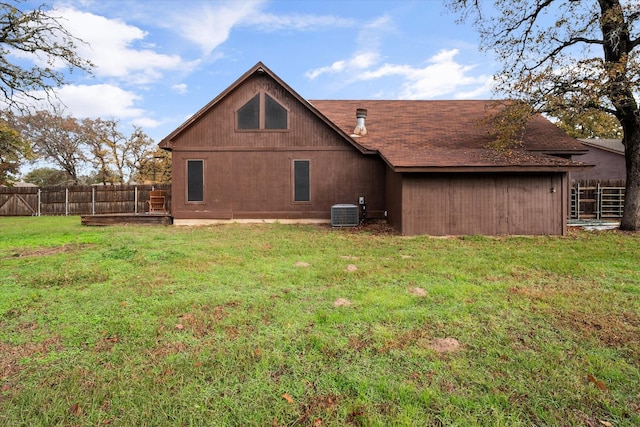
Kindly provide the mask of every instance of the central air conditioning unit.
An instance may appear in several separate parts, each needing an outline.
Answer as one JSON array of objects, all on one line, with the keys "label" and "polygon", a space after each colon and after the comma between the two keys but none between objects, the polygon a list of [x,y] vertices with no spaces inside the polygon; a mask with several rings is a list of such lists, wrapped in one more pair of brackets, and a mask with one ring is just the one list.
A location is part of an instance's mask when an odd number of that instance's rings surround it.
[{"label": "central air conditioning unit", "polygon": [[331,223],[333,227],[354,227],[358,226],[359,222],[359,210],[358,206],[351,204],[336,204],[331,207]]}]

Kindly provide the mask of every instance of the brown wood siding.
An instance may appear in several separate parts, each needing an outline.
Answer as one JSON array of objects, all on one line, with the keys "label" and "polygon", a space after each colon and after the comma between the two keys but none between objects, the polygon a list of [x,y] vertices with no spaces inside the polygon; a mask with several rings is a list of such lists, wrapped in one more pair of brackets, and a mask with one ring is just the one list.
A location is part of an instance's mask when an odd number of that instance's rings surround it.
[{"label": "brown wood siding", "polygon": [[[385,208],[384,163],[377,157],[363,155],[353,150],[326,151],[301,150],[275,151],[173,152],[174,194],[172,212],[176,219],[228,219],[255,218],[274,219],[297,218],[329,219],[331,205],[342,203],[357,203],[360,196],[365,196],[368,217],[383,217]],[[205,163],[204,203],[187,203],[186,198],[185,164],[188,159],[203,159]],[[293,178],[292,174],[293,160],[310,160],[310,190],[311,200],[307,202],[293,202]]]},{"label": "brown wood siding", "polygon": [[[255,149],[262,148],[272,149],[294,147],[341,147],[354,148],[325,123],[317,119],[309,109],[285,90],[267,75],[256,74],[218,103],[212,110],[190,126],[175,139],[177,149],[227,147]],[[260,91],[266,92],[288,110],[289,130],[276,130],[240,131],[236,129],[236,111]],[[354,111],[354,127],[356,120]]]},{"label": "brown wood siding", "polygon": [[575,156],[575,160],[594,165],[594,167],[580,171],[571,173],[571,179],[578,180],[626,180],[626,167],[624,154],[616,153],[594,147],[587,147],[589,151],[585,155]]},{"label": "brown wood siding", "polygon": [[461,174],[449,175],[427,175],[405,174],[403,181],[402,197],[404,204],[401,233],[408,235],[422,234],[439,235],[502,235],[506,234],[537,235],[545,234],[560,235],[565,234],[566,204],[566,177],[561,173],[555,174],[523,174],[511,175],[489,174],[465,175]]},{"label": "brown wood siding", "polygon": [[[172,213],[176,219],[279,219],[296,218],[329,219],[332,204],[357,203],[360,196],[365,196],[368,218],[383,217],[385,208],[385,165],[379,157],[361,153],[332,128],[312,113],[309,108],[266,74],[254,74],[222,99],[211,110],[174,137],[172,164],[172,186],[173,190]],[[288,111],[289,130],[261,130],[249,131],[236,129],[236,111],[258,93],[267,93]],[[204,160],[204,202],[192,203],[186,202],[186,160]],[[310,160],[310,202],[293,202],[293,160]]]},{"label": "brown wood siding", "polygon": [[387,222],[392,226],[398,230],[402,230],[402,180],[403,174],[393,172],[388,166],[386,169],[386,190],[387,212]]}]

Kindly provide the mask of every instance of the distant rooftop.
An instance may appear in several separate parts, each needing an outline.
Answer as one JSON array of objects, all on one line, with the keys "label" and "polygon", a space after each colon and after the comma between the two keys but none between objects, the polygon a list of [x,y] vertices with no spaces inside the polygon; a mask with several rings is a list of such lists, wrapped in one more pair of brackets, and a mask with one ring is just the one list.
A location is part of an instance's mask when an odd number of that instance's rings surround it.
[{"label": "distant rooftop", "polygon": [[579,139],[580,142],[588,146],[594,147],[621,154],[624,154],[625,150],[624,146],[621,140],[617,139]]}]

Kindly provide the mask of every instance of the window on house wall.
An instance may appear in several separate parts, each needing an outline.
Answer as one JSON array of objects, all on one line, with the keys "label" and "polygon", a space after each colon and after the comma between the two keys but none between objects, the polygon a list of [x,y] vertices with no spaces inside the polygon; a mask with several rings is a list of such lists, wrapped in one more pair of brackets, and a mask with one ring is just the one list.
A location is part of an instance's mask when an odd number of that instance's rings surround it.
[{"label": "window on house wall", "polygon": [[288,129],[288,111],[272,97],[265,93],[259,93],[237,110],[237,128],[240,130],[284,130]]},{"label": "window on house wall", "polygon": [[287,129],[287,110],[271,97],[265,93],[265,129]]},{"label": "window on house wall", "polygon": [[294,182],[294,202],[306,202],[310,201],[310,160],[293,160],[294,170],[293,176]]},{"label": "window on house wall", "polygon": [[260,107],[260,94],[258,94],[252,98],[252,99],[239,109],[237,113],[238,121],[238,129],[244,129],[242,130],[253,129],[259,129]]},{"label": "window on house wall", "polygon": [[204,160],[187,160],[187,202],[200,202],[204,201]]}]

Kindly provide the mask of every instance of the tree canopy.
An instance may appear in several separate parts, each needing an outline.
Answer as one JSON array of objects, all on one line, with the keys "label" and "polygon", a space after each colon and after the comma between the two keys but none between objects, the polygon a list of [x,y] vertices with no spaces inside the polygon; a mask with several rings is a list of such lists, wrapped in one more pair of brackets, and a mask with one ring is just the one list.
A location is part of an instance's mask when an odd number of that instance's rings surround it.
[{"label": "tree canopy", "polygon": [[[29,101],[37,100],[43,95],[49,97],[54,95],[53,90],[66,82],[65,71],[71,72],[75,70],[91,71],[92,66],[91,62],[82,58],[76,52],[77,44],[83,42],[71,34],[64,26],[61,18],[55,16],[43,5],[34,10],[24,11],[18,7],[19,2],[0,2],[0,91],[7,105],[19,109],[29,108]],[[34,65],[24,65],[25,61]]]},{"label": "tree canopy", "polygon": [[[120,124],[117,120],[87,119],[80,120],[59,112],[38,111],[32,114],[20,116],[8,115],[25,140],[30,142],[36,157],[46,161],[65,172],[68,180],[78,183],[81,177],[79,173],[93,167],[93,174],[101,183],[129,183],[134,179],[152,162],[156,161],[153,149],[154,142],[138,127],[134,127],[130,136],[126,136],[120,129]],[[157,171],[160,175],[163,164],[158,163]]]},{"label": "tree canopy", "polygon": [[[64,28],[61,17],[56,17],[43,5],[34,10],[21,10],[19,1],[10,2],[0,1],[0,105],[6,116],[12,110],[26,111],[33,107],[33,102],[45,98],[49,100],[55,97],[54,89],[66,83],[66,72],[71,72],[75,70],[90,71],[93,64],[79,56],[76,52],[77,43],[83,43]],[[0,124],[0,183],[10,183],[12,176],[18,173],[20,165],[31,155],[30,145],[4,120]]]},{"label": "tree canopy", "polygon": [[[627,173],[625,207],[620,229],[640,231],[640,112],[637,96],[640,92],[640,3],[636,0],[495,0],[491,3],[478,0],[448,0],[449,6],[465,20],[470,19],[479,31],[482,48],[495,53],[503,67],[496,76],[497,91],[510,99],[523,101],[512,105],[519,105],[521,114],[543,112],[569,122],[578,121],[572,126],[589,127],[588,119],[608,115],[616,119],[622,131]],[[506,134],[512,143],[517,142],[513,136],[519,134],[511,129]]]},{"label": "tree canopy", "polygon": [[4,185],[11,184],[13,175],[17,174],[20,166],[24,160],[30,158],[32,153],[28,143],[17,130],[12,127],[5,121],[0,118],[0,185]]}]

